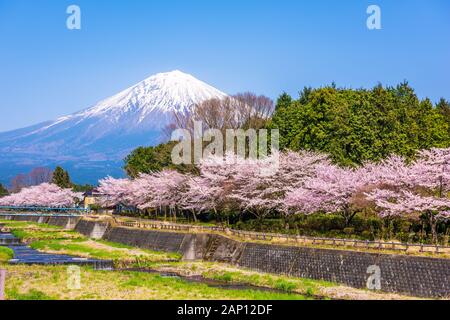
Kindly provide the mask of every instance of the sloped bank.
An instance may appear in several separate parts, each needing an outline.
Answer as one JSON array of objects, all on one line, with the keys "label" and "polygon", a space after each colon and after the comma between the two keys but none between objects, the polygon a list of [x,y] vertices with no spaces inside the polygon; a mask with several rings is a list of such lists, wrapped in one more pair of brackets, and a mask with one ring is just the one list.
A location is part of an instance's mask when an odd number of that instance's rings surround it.
[{"label": "sloped bank", "polygon": [[[80,219],[73,228],[80,233],[93,238],[106,240],[157,251],[176,252],[182,254],[185,260],[202,260],[224,262],[259,271],[335,282],[357,288],[366,288],[368,280],[373,274],[374,267],[380,271],[381,291],[398,293],[422,297],[450,297],[450,259],[445,259],[398,255],[368,253],[353,251],[322,249],[262,244],[236,241],[220,235],[180,233],[117,227],[110,222],[85,219]],[[36,221],[36,216],[8,216],[10,220]],[[52,217],[53,224],[59,223],[69,228],[71,224],[63,217]]]}]

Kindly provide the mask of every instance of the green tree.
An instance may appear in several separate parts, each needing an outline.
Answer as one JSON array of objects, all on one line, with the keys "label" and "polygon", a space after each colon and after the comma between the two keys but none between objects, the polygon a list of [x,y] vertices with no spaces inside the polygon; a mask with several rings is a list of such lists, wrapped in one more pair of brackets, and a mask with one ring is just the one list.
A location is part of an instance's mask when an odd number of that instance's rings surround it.
[{"label": "green tree", "polygon": [[8,195],[9,193],[7,189],[0,183],[0,197],[3,197]]},{"label": "green tree", "polygon": [[300,92],[299,97],[299,102],[303,104],[307,104],[309,101],[310,96],[313,91],[312,87],[304,87],[302,91]]},{"label": "green tree", "polygon": [[76,192],[82,192],[84,193],[93,190],[95,188],[94,186],[89,184],[83,185],[73,184],[72,187],[73,191]]},{"label": "green tree", "polygon": [[362,89],[344,89],[332,86],[316,89],[305,88],[299,100],[292,101],[288,107],[278,108],[274,114],[269,128],[275,128],[280,130],[280,148],[296,150],[303,149],[321,151],[330,154],[334,161],[342,165],[358,165],[368,160],[380,160],[392,154],[399,154],[410,158],[414,156],[417,150],[432,147],[450,147],[449,128],[449,123],[438,109],[433,107],[429,99],[419,100],[414,91],[406,81],[394,88],[379,85],[370,90]]},{"label": "green tree", "polygon": [[134,150],[131,154],[126,157],[124,169],[130,177],[135,178],[141,173],[148,173],[157,172],[166,169],[173,169],[183,173],[191,172],[192,173],[197,173],[197,168],[193,165],[173,165],[171,154],[173,147],[179,142],[168,142],[170,143],[161,144],[155,147],[140,147]]},{"label": "green tree", "polygon": [[73,184],[72,183],[68,172],[63,169],[63,168],[59,166],[57,167],[56,167],[53,173],[52,183],[55,184],[61,188],[72,188]]},{"label": "green tree", "polygon": [[[444,118],[449,125],[449,128],[450,129],[450,106],[450,102],[446,100],[443,98],[441,98],[439,102],[436,104],[436,108],[439,112]],[[450,134],[450,130],[449,129],[449,135]]]},{"label": "green tree", "polygon": [[276,110],[289,107],[291,104],[293,100],[291,96],[285,92],[284,93],[280,95],[280,96],[277,100],[276,104],[275,109]]}]

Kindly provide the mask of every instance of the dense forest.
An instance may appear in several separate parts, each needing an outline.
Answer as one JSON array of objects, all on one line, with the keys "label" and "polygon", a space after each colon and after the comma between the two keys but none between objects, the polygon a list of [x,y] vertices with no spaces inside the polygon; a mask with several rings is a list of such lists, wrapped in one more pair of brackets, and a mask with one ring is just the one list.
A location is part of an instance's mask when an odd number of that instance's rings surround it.
[{"label": "dense forest", "polygon": [[301,93],[299,99],[294,100],[285,93],[279,99],[270,126],[280,130],[280,144],[282,149],[299,150],[310,150],[326,152],[339,164],[349,166],[359,165],[367,161],[379,161],[393,154],[404,156],[408,158],[413,158],[418,150],[436,147],[444,148],[450,146],[450,104],[443,99],[435,107],[429,99],[420,100],[407,83],[403,83],[395,87],[387,87],[377,86],[370,90],[360,89],[342,89],[331,86],[317,89],[305,88]]}]

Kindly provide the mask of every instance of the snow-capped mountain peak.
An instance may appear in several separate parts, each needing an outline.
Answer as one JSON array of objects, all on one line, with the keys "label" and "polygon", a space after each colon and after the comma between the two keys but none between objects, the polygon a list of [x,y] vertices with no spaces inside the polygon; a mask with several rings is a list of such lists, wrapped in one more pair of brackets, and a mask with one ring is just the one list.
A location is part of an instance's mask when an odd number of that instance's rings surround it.
[{"label": "snow-capped mountain peak", "polygon": [[203,82],[188,74],[177,70],[170,72],[156,74],[117,94],[100,102],[91,108],[76,114],[83,117],[102,116],[108,113],[120,114],[130,112],[135,112],[139,113],[139,122],[144,121],[146,117],[156,110],[163,113],[184,112],[188,112],[197,103],[213,98],[224,98],[226,94]]},{"label": "snow-capped mountain peak", "polygon": [[[53,130],[57,127],[76,126],[92,120],[96,125],[90,125],[88,129],[91,136],[103,136],[106,131],[121,129],[127,132],[132,131],[160,130],[167,126],[172,121],[174,113],[187,113],[197,104],[212,98],[224,98],[226,94],[188,74],[177,70],[170,72],[156,74],[111,97],[106,99],[87,109],[58,119],[51,123],[34,130],[26,132],[22,137],[31,136]],[[107,128],[108,124],[115,127]]]},{"label": "snow-capped mountain peak", "polygon": [[186,73],[177,70],[170,72],[156,74],[111,97],[101,101],[95,105],[82,111],[39,125],[10,132],[0,133],[0,152],[11,156],[15,154],[29,154],[31,159],[34,155],[44,156],[53,159],[78,159],[83,158],[87,160],[110,159],[120,160],[136,147],[144,145],[150,146],[162,142],[162,135],[163,129],[173,122],[174,113],[180,113],[189,112],[197,104],[212,98],[224,98],[226,94]]}]

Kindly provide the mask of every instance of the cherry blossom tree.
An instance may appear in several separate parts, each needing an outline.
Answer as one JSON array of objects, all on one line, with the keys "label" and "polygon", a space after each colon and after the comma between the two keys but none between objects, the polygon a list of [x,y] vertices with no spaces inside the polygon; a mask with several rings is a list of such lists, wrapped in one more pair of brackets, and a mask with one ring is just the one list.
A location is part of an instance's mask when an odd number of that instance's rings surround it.
[{"label": "cherry blossom tree", "polygon": [[446,149],[436,149],[424,150],[419,153],[418,160],[412,164],[410,172],[410,178],[411,184],[418,186],[427,188],[434,191],[439,198],[445,197],[445,193],[450,192],[450,148]]},{"label": "cherry blossom tree", "polygon": [[256,217],[261,218],[272,212],[283,212],[285,197],[291,191],[303,187],[306,181],[315,175],[317,167],[321,165],[329,164],[329,160],[325,155],[317,153],[304,151],[299,153],[290,151],[285,153],[275,153],[266,158],[254,160],[248,160],[242,163],[235,179],[235,183],[237,187],[232,197],[240,202],[242,209],[253,213]]},{"label": "cherry blossom tree", "polygon": [[243,159],[231,154],[227,154],[223,156],[212,155],[202,160],[199,166],[200,175],[195,177],[188,177],[188,187],[183,200],[183,207],[188,210],[199,213],[206,211],[212,211],[220,219],[220,213],[223,214],[233,208],[238,208],[236,201],[232,196],[236,188],[236,177],[239,171],[243,170]]},{"label": "cherry blossom tree", "polygon": [[385,185],[401,187],[411,187],[412,185],[410,168],[407,164],[404,157],[393,155],[382,161],[378,162],[368,162],[359,168],[358,167],[359,174],[365,184],[369,186],[378,186]]},{"label": "cherry blossom tree", "polygon": [[223,157],[212,155],[200,162],[198,176],[186,175],[170,170],[149,174],[141,174],[135,180],[106,178],[100,182],[99,192],[103,194],[103,204],[109,206],[121,203],[136,207],[142,210],[155,210],[166,214],[167,210],[176,216],[179,211],[190,211],[194,217],[203,212],[213,212],[218,216],[224,215],[229,211],[237,210],[254,214],[258,218],[262,218],[273,212],[289,214],[300,212],[306,214],[321,212],[342,214],[347,226],[356,214],[358,205],[355,199],[363,197],[366,205],[374,205],[382,218],[388,220],[396,217],[426,215],[432,228],[433,238],[437,238],[436,227],[438,223],[447,219],[449,210],[447,194],[450,190],[450,149],[433,149],[420,152],[416,161],[409,163],[402,157],[392,156],[385,160],[377,163],[367,163],[359,168],[344,168],[331,164],[326,155],[307,151],[297,152],[275,153],[263,159],[244,159],[230,153]]},{"label": "cherry blossom tree", "polygon": [[328,213],[338,213],[343,216],[347,226],[357,212],[351,208],[351,203],[352,197],[358,193],[366,183],[361,171],[349,168],[342,168],[332,164],[320,164],[315,169],[315,175],[306,181],[303,186],[294,190],[287,194],[285,201],[287,208],[297,210],[306,214],[310,214],[322,211]]},{"label": "cherry blossom tree", "polygon": [[404,159],[391,157],[390,161],[387,161],[378,165],[366,165],[362,170],[366,173],[371,172],[377,185],[375,189],[367,194],[367,198],[375,203],[378,209],[381,217],[389,219],[396,216],[419,214],[425,214],[431,227],[433,241],[437,242],[437,224],[448,219],[449,219],[449,200],[447,194],[450,190],[450,149],[433,149],[420,151],[416,161],[406,166]]},{"label": "cherry blossom tree", "polygon": [[187,187],[186,182],[187,176],[173,170],[165,170],[149,175],[140,176],[137,180],[133,182],[134,188],[135,191],[142,193],[142,199],[145,200],[136,206],[140,209],[144,209],[151,208],[163,210],[166,214],[166,208],[176,219],[176,215],[180,206]]},{"label": "cherry blossom tree", "polygon": [[398,191],[400,192],[382,189],[378,189],[367,195],[369,199],[374,201],[376,205],[380,210],[381,217],[388,217],[411,215],[419,213],[425,213],[429,221],[432,233],[433,240],[436,244],[438,240],[437,233],[437,223],[450,219],[450,199],[446,198],[439,198],[432,196],[424,196],[408,191]]},{"label": "cherry blossom tree", "polygon": [[64,189],[52,184],[44,183],[40,185],[22,189],[21,191],[0,199],[0,206],[27,206],[52,207],[56,208],[61,207],[68,207],[73,206],[82,199],[82,193],[78,193],[74,192],[70,189]]},{"label": "cherry blossom tree", "polygon": [[185,193],[186,183],[187,176],[179,173],[173,170],[163,170],[165,171],[149,174],[141,174],[135,180],[123,179],[116,179],[109,177],[100,181],[100,185],[97,190],[101,195],[100,203],[105,206],[112,206],[122,204],[129,206],[133,206],[141,210],[153,209],[166,212],[167,209],[176,216],[177,210],[182,202],[182,198]]},{"label": "cherry blossom tree", "polygon": [[100,205],[107,207],[111,207],[120,204],[131,205],[133,201],[130,197],[133,194],[130,189],[131,185],[131,180],[127,179],[117,179],[110,177],[108,177],[99,181],[99,187],[96,189],[101,196],[99,200]]}]

